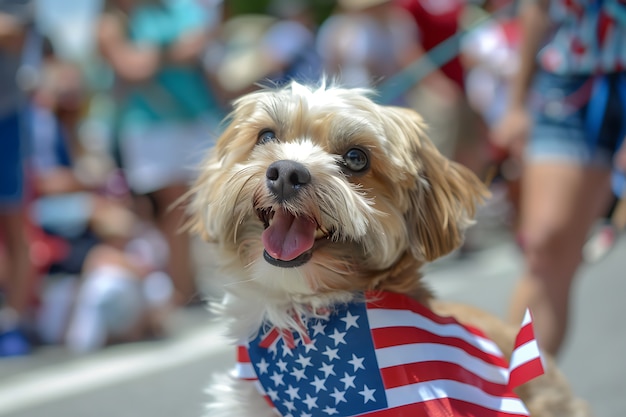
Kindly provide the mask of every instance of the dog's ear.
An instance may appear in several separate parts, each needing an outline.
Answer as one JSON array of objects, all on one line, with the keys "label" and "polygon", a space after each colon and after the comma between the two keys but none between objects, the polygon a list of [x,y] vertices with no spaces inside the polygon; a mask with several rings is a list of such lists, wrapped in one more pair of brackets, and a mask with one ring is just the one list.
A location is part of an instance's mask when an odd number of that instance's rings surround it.
[{"label": "dog's ear", "polygon": [[218,171],[215,167],[219,164],[219,159],[214,150],[204,159],[198,168],[199,172],[196,180],[186,196],[189,200],[187,210],[189,214],[183,229],[192,234],[200,236],[204,240],[208,242],[216,242],[216,234],[209,228],[210,210],[210,203]]},{"label": "dog's ear", "polygon": [[469,169],[443,156],[428,138],[423,120],[415,111],[403,108],[387,107],[386,111],[400,136],[389,140],[398,140],[403,153],[404,165],[403,169],[408,169],[407,196],[405,218],[412,254],[419,260],[431,261],[449,253],[460,246],[463,242],[465,229],[473,223],[477,205],[483,202],[489,195],[487,188]]}]

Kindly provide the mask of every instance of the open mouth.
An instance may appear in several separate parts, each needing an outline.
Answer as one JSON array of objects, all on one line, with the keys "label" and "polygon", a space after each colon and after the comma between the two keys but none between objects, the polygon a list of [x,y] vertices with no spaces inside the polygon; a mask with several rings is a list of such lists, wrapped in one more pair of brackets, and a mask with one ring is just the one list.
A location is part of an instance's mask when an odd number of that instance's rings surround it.
[{"label": "open mouth", "polygon": [[315,242],[329,237],[330,233],[322,228],[316,220],[307,216],[297,216],[283,208],[274,209],[270,208],[257,209],[258,218],[265,224],[265,229],[262,235],[262,242],[264,246],[264,259],[272,265],[285,268],[291,268],[303,265],[311,259]]}]

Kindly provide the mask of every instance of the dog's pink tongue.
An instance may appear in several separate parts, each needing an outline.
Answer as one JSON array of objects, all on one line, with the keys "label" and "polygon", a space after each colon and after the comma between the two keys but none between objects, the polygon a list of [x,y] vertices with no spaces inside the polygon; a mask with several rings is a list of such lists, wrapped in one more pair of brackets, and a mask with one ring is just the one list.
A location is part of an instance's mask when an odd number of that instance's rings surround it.
[{"label": "dog's pink tongue", "polygon": [[305,217],[295,217],[286,210],[280,209],[275,212],[270,226],[262,233],[262,242],[268,254],[274,258],[286,261],[292,260],[313,247],[315,237],[316,223],[310,219]]}]

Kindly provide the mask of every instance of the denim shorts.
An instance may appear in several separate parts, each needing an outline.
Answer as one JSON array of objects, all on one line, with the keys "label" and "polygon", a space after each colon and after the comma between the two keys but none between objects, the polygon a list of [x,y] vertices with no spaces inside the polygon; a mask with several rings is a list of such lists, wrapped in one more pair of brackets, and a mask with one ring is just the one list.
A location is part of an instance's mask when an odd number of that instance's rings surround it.
[{"label": "denim shorts", "polygon": [[531,96],[531,109],[533,116],[534,126],[531,132],[527,148],[527,159],[531,161],[561,161],[573,163],[583,166],[594,166],[611,168],[614,154],[621,144],[626,134],[626,73],[616,73],[600,75],[561,75],[544,72],[540,72],[535,79]]}]

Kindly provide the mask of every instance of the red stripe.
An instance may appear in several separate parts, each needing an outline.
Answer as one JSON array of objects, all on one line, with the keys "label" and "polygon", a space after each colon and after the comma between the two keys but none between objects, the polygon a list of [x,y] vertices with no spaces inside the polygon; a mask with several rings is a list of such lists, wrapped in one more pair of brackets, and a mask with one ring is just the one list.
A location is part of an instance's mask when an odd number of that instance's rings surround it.
[{"label": "red stripe", "polygon": [[543,374],[544,372],[543,364],[540,357],[537,357],[511,370],[510,374],[509,383],[509,387],[513,388],[521,385]]},{"label": "red stripe", "polygon": [[456,347],[481,360],[500,367],[508,368],[508,364],[503,357],[492,355],[480,349],[461,339],[454,337],[448,337],[440,336],[419,328],[411,327],[386,327],[386,328],[371,329],[374,345],[376,349],[408,344],[423,343],[433,343]]},{"label": "red stripe", "polygon": [[290,349],[294,349],[295,347],[295,340],[293,334],[290,330],[284,329],[280,329],[280,334],[286,346]]},{"label": "red stripe", "polygon": [[264,395],[263,397],[267,403],[271,408],[275,408],[275,406],[270,397],[268,396],[270,395]]},{"label": "red stripe", "polygon": [[277,328],[273,327],[262,339],[259,344],[259,346],[268,349],[279,336],[279,332]]},{"label": "red stripe", "polygon": [[237,362],[242,363],[250,363],[251,361],[248,352],[247,348],[244,346],[237,346],[237,351],[236,358]]},{"label": "red stripe", "polygon": [[508,390],[508,386],[487,381],[459,365],[441,361],[429,361],[385,368],[380,370],[385,387],[388,389],[421,382],[439,380],[443,379],[456,381],[474,386],[493,396],[513,398],[518,398],[515,394]]},{"label": "red stripe", "polygon": [[478,405],[459,400],[449,399],[444,399],[432,400],[419,403],[408,404],[408,405],[363,414],[359,417],[448,417],[460,415],[467,417],[519,417],[519,414],[512,414],[489,409]]},{"label": "red stripe", "polygon": [[486,338],[483,332],[476,328],[459,323],[453,316],[439,316],[415,300],[410,298],[405,295],[388,292],[379,292],[371,291],[366,293],[367,305],[367,309],[380,309],[403,310],[408,310],[421,315],[436,323],[445,325],[449,324],[453,324],[461,326],[471,333]]},{"label": "red stripe", "polygon": [[522,327],[516,337],[515,344],[515,348],[523,345],[531,341],[535,340],[534,332],[532,322],[530,322]]}]

